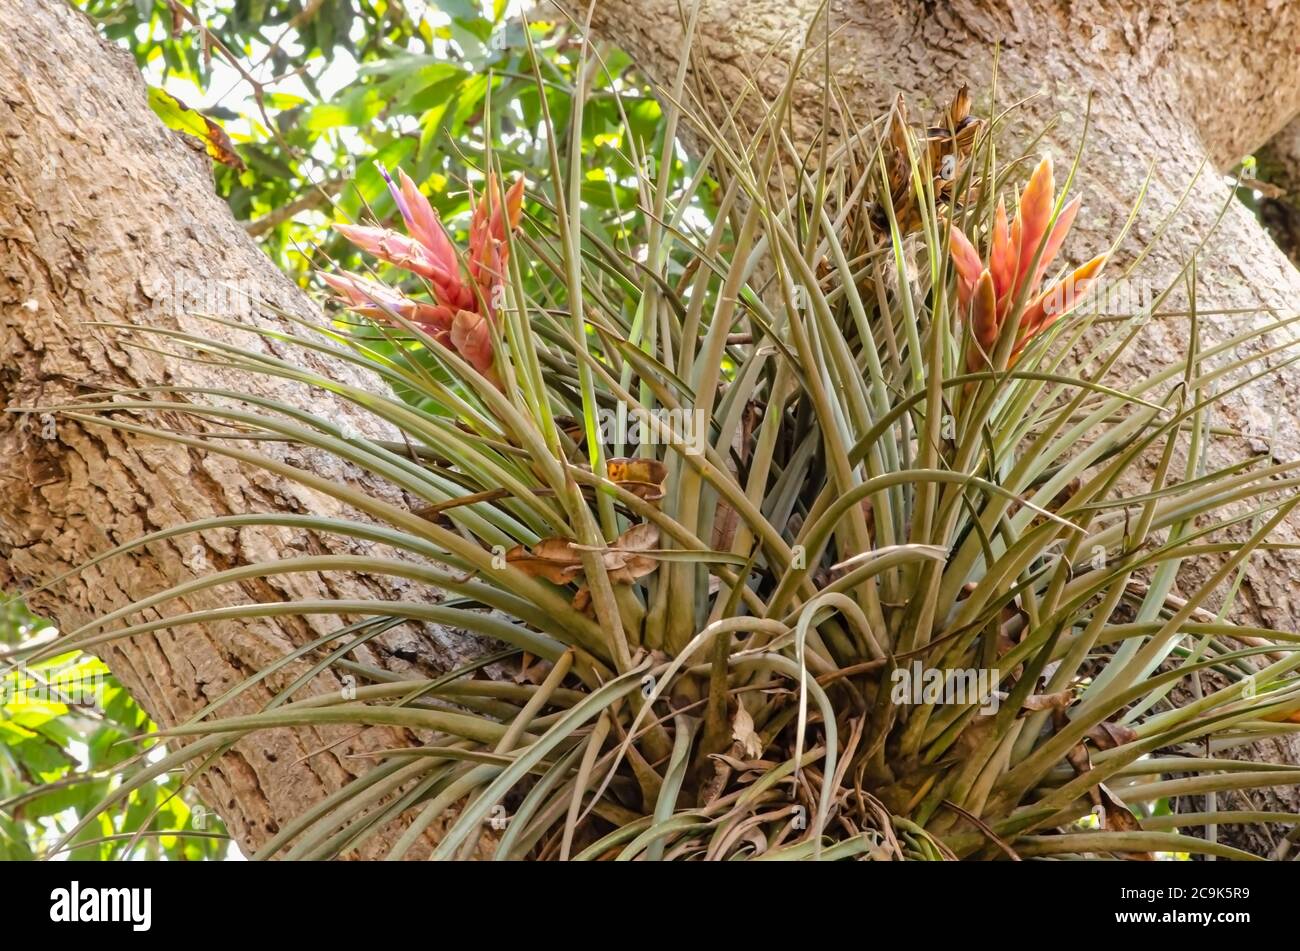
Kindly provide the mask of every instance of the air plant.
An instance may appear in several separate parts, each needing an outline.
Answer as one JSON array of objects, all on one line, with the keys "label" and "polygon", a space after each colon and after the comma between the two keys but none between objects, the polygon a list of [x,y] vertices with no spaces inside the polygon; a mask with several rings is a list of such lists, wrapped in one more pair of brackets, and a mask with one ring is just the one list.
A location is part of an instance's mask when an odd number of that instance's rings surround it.
[{"label": "air plant", "polygon": [[[1200,829],[1277,819],[1264,810],[1206,809],[1179,815],[1184,798],[1300,781],[1297,768],[1242,771],[1229,752],[1285,730],[1300,705],[1298,634],[1233,625],[1231,578],[1297,504],[1300,464],[1260,461],[1202,472],[1215,401],[1267,373],[1272,348],[1247,347],[1290,317],[1193,350],[1120,391],[1108,372],[1165,297],[1109,329],[1081,311],[1064,320],[1049,296],[1096,277],[1103,254],[1040,293],[1079,206],[1056,207],[1050,160],[1031,175],[1015,217],[970,196],[974,168],[994,195],[993,120],[979,123],[958,176],[937,175],[927,140],[902,123],[889,136],[911,191],[885,204],[889,240],[850,254],[842,227],[892,157],[862,136],[806,165],[787,138],[788,86],[753,137],[686,110],[685,70],[662,100],[708,150],[709,168],[649,178],[636,139],[628,139],[646,214],[626,247],[584,226],[581,97],[574,98],[569,145],[548,126],[549,197],[519,234],[522,182],[500,196],[492,174],[470,224],[467,267],[408,177],[394,191],[408,232],[340,227],[362,249],[429,282],[427,302],[353,275],[325,275],[347,305],[406,338],[405,360],[376,355],[369,337],[332,324],[276,337],[364,368],[413,398],[352,392],[309,370],[195,335],[167,335],[210,361],[332,388],[394,432],[394,438],[341,437],[333,421],[267,399],[235,410],[239,394],[151,391],[58,407],[82,420],[259,463],[222,425],[199,437],[150,423],[153,413],[182,414],[328,452],[400,491],[379,495],[267,461],[353,510],[351,517],[292,516],[293,526],[384,544],[364,565],[441,591],[442,603],[353,602],[338,608],[344,627],[268,666],[301,673],[263,714],[223,716],[240,687],[166,734],[196,738],[133,778],[188,765],[195,773],[241,737],[266,727],[393,723],[416,730],[418,747],[388,750],[374,768],[258,845],[257,858],[342,856],[393,821],[406,827],[392,856],[418,855],[424,832],[439,829],[435,857],[634,859],[836,858],[935,859],[1188,853],[1244,857]],[[357,557],[311,556],[219,570],[65,634],[50,651],[294,605],[254,605],[166,616],[178,594],[294,571],[358,570]],[[484,659],[434,677],[374,670],[348,652],[396,627],[435,621],[488,640]],[[966,693],[895,690],[917,663]],[[341,670],[364,681],[351,695],[297,689]],[[1209,559],[1208,581],[1173,594],[1182,565]],[[952,219],[991,231],[987,264]],[[610,416],[640,420],[640,442],[597,425]],[[129,544],[148,544],[226,522],[178,526]],[[1069,370],[1072,350],[1090,373]]]}]

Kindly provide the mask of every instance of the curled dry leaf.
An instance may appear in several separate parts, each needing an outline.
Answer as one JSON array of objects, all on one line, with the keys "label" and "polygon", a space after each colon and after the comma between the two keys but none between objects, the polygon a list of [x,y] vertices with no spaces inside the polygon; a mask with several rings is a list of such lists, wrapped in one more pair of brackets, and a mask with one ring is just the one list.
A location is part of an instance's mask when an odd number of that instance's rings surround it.
[{"label": "curled dry leaf", "polygon": [[660,460],[645,458],[613,458],[606,461],[606,478],[645,501],[656,502],[664,497],[664,484],[667,474],[666,465]]},{"label": "curled dry leaf", "polygon": [[1063,710],[1070,705],[1073,699],[1073,690],[1066,690],[1049,694],[1034,694],[1025,698],[1021,709],[1030,711]]},{"label": "curled dry leaf", "polygon": [[1086,735],[1098,750],[1106,750],[1127,744],[1136,740],[1138,734],[1132,729],[1123,725],[1107,721],[1103,721],[1090,729]]},{"label": "curled dry leaf", "polygon": [[707,806],[721,795],[736,770],[743,770],[749,768],[741,758],[744,749],[740,743],[734,741],[729,749],[729,754],[711,754],[709,760],[713,771],[701,786],[700,803]]},{"label": "curled dry leaf", "polygon": [[[1122,800],[1103,784],[1097,784],[1093,798],[1095,803],[1102,807],[1105,819],[1105,830],[1117,832],[1139,832],[1143,831],[1138,819]],[[1154,855],[1149,852],[1134,852],[1132,853],[1121,853],[1128,859],[1138,861],[1154,861]]]},{"label": "curled dry leaf", "polygon": [[[1067,761],[1079,776],[1091,770],[1090,757],[1085,743],[1079,741],[1066,754]],[[1058,731],[1064,729],[1068,724],[1068,719],[1062,706],[1052,709],[1053,728]],[[1095,798],[1095,791],[1091,795]]]},{"label": "curled dry leaf", "polygon": [[742,751],[737,745],[733,745],[728,754],[712,754],[710,758],[723,763],[735,770],[756,770],[760,772],[774,768],[780,764],[774,761],[762,760],[743,760],[738,756]]},{"label": "curled dry leaf", "polygon": [[651,523],[642,523],[621,534],[610,550],[605,553],[604,560],[611,573],[611,579],[618,583],[630,583],[653,572],[658,565],[654,556],[643,553],[655,548],[659,540],[659,529]]},{"label": "curled dry leaf", "polygon": [[[1094,807],[1101,807],[1105,831],[1142,831],[1138,818],[1104,783],[1099,783],[1087,790]],[[1081,742],[1074,745],[1066,755],[1066,759],[1079,776],[1091,771],[1090,757],[1086,744]],[[1089,732],[1088,737],[1096,742],[1093,733],[1102,732],[1109,738],[1112,734],[1104,728],[1114,728],[1116,738],[1124,737],[1125,733],[1132,734],[1131,730],[1116,724],[1102,723]],[[1062,729],[1066,722],[1064,708],[1055,708],[1053,712],[1054,727],[1058,730]],[[1125,858],[1141,861],[1151,861],[1155,857],[1149,852],[1136,853],[1121,853]]]},{"label": "curled dry leaf", "polygon": [[997,645],[997,652],[999,657],[1011,650],[1018,645],[1029,625],[1029,617],[1017,598],[1002,607],[1000,612]]},{"label": "curled dry leaf", "polygon": [[[568,584],[583,572],[582,553],[586,551],[598,551],[614,583],[630,584],[655,570],[657,562],[654,556],[644,553],[654,549],[659,539],[659,529],[651,523],[639,523],[621,534],[611,546],[603,548],[584,546],[562,537],[545,538],[530,548],[519,544],[506,553],[507,562],[530,576],[543,578],[556,584]],[[585,611],[589,598],[585,587],[578,592],[574,607]]]},{"label": "curled dry leaf", "polygon": [[610,547],[598,549],[575,544],[570,547],[578,551],[599,551],[612,580],[616,583],[630,584],[654,571],[658,563],[654,556],[644,553],[654,550],[659,540],[659,529],[651,522],[637,524],[621,534]]},{"label": "curled dry leaf", "polygon": [[567,584],[583,571],[580,552],[575,550],[568,539],[553,537],[537,542],[530,551],[526,546],[518,545],[506,552],[506,561],[519,570],[533,577],[541,577],[556,584]]},{"label": "curled dry leaf", "polygon": [[1091,763],[1087,748],[1083,743],[1077,743],[1066,754],[1067,761],[1077,774],[1083,774],[1091,770]]},{"label": "curled dry leaf", "polygon": [[594,617],[594,610],[589,586],[584,584],[579,587],[571,601],[571,605],[574,609],[589,617]]},{"label": "curled dry leaf", "polygon": [[513,676],[514,682],[518,684],[528,683],[538,685],[544,682],[546,676],[554,665],[527,652],[523,652],[519,661],[519,669]]},{"label": "curled dry leaf", "polygon": [[732,724],[733,728],[732,737],[741,747],[745,755],[751,760],[761,758],[764,747],[761,737],[757,734],[752,717],[744,706],[740,704]]}]

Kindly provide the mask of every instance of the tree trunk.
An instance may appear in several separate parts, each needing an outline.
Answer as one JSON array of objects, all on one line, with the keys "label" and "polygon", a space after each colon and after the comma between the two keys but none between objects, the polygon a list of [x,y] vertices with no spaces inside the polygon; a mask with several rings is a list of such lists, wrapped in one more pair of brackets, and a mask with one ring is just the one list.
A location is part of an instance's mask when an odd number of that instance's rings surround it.
[{"label": "tree trunk", "polygon": [[[1226,204],[1227,212],[1198,259],[1198,308],[1254,312],[1204,317],[1201,340],[1206,347],[1244,328],[1243,321],[1268,322],[1268,308],[1289,316],[1300,296],[1300,275],[1248,211],[1232,199],[1221,172],[1276,134],[1300,109],[1300,5],[1273,0],[1250,9],[1206,0],[1187,2],[988,0],[829,0],[826,16],[816,21],[820,0],[702,0],[691,57],[696,94],[687,104],[716,123],[740,102],[739,125],[754,128],[761,109],[776,99],[801,48],[806,54],[792,104],[795,136],[806,146],[822,128],[825,62],[853,114],[841,119],[833,108],[832,128],[858,128],[887,109],[899,91],[928,114],[963,82],[969,83],[980,109],[986,109],[996,48],[999,109],[1028,98],[999,140],[1004,159],[1018,153],[1014,146],[1055,120],[1041,147],[1054,153],[1059,167],[1069,163],[1082,139],[1090,94],[1093,103],[1077,191],[1085,200],[1065,252],[1076,264],[1107,248],[1128,217],[1151,162],[1155,176],[1135,227],[1111,270],[1117,272],[1150,240],[1194,179],[1186,205],[1132,278],[1150,299],[1174,280]],[[1215,440],[1208,462],[1211,468],[1263,451],[1276,432],[1275,456],[1288,461],[1300,455],[1300,369],[1290,367],[1226,399],[1213,421],[1241,435]],[[594,0],[592,31],[626,50],[657,83],[670,87],[684,46],[682,16],[696,5],[668,0]],[[1300,611],[1300,560],[1294,552],[1255,554],[1237,602],[1237,618],[1293,631]],[[1154,320],[1109,380],[1114,385],[1141,378],[1187,350],[1190,329],[1184,317]],[[1300,762],[1300,742],[1277,740],[1254,750],[1251,758]],[[1234,807],[1300,810],[1300,789],[1275,789],[1272,802]],[[1207,576],[1207,567],[1188,565],[1178,579],[1184,594]],[[1300,526],[1294,516],[1274,540],[1295,542]],[[580,24],[588,14],[586,0],[570,0],[569,13]],[[1187,299],[1180,288],[1163,309],[1179,309]],[[1271,845],[1264,838],[1237,842],[1258,851]],[[1276,333],[1251,350],[1284,342]],[[740,94],[752,81],[763,96]],[[830,56],[822,52],[829,25]],[[1292,354],[1269,358],[1275,367]]]},{"label": "tree trunk", "polygon": [[[316,308],[252,243],[213,190],[208,160],[155,120],[133,59],[99,38],[90,22],[58,0],[8,0],[0,5],[0,404],[7,408],[46,406],[102,389],[168,384],[217,387],[276,398],[377,436],[374,420],[324,392],[269,378],[256,378],[124,346],[117,333],[90,321],[185,329],[265,352],[276,349],[264,337],[224,330],[191,314],[212,311],[260,326],[293,329],[261,303],[267,300],[296,315],[311,316]],[[338,512],[338,502],[228,459],[98,427],[9,412],[0,416],[0,592],[28,589],[144,533],[203,517],[252,511]],[[401,730],[344,728],[264,731],[248,737],[209,771],[199,787],[246,853],[374,760],[348,760],[354,752],[412,742]],[[318,617],[180,628],[113,643],[102,657],[159,724],[175,725],[287,651],[342,625],[337,619]],[[65,630],[215,567],[351,549],[346,541],[283,530],[250,528],[182,537],[103,564],[32,598],[34,607]],[[222,589],[165,606],[169,614],[243,601],[341,597],[416,601],[431,595],[418,586],[361,576],[293,575]],[[425,670],[447,668],[478,652],[472,637],[409,623],[369,646],[365,662],[400,672],[413,666],[391,654],[398,644]],[[393,491],[324,455],[271,447],[265,452],[383,498]],[[255,712],[304,670],[298,663],[223,708],[229,714]],[[378,386],[350,368],[283,347],[283,357],[362,388]],[[340,689],[334,676],[318,677],[309,692]],[[177,415],[165,424],[194,428],[194,419]],[[391,831],[372,840],[373,851],[391,841]]]}]

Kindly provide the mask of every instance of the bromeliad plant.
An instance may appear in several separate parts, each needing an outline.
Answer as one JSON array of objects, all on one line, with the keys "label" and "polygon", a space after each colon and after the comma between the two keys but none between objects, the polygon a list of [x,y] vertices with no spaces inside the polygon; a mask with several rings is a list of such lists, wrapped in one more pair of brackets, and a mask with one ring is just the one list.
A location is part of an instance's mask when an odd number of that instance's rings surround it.
[{"label": "bromeliad plant", "polygon": [[[1050,161],[1031,174],[1013,223],[999,200],[1026,162],[995,163],[996,122],[950,107],[946,137],[885,118],[807,162],[785,136],[789,88],[748,134],[733,115],[713,124],[674,106],[668,128],[689,122],[708,159],[687,178],[649,172],[638,141],[626,142],[644,212],[617,247],[584,226],[580,140],[551,129],[549,177],[527,198],[520,180],[502,194],[489,154],[466,262],[405,174],[395,187],[407,232],[341,227],[357,244],[427,283],[404,292],[352,274],[322,276],[369,325],[330,324],[276,337],[367,369],[410,398],[363,393],[258,352],[168,331],[169,340],[236,369],[330,387],[391,430],[391,439],[364,438],[306,410],[227,393],[129,393],[62,408],[81,419],[256,462],[245,440],[179,435],[147,422],[155,412],[181,413],[334,454],[416,500],[411,509],[276,463],[277,470],[351,506],[354,519],[271,514],[266,520],[385,545],[370,558],[313,556],[217,571],[65,635],[59,650],[212,619],[211,611],[156,619],[175,595],[293,571],[368,570],[426,583],[441,603],[350,603],[337,609],[346,625],[273,665],[301,674],[263,715],[221,717],[226,697],[171,733],[198,738],[150,769],[201,768],[241,736],[272,726],[399,723],[420,737],[261,845],[258,858],[344,855],[395,819],[407,824],[392,856],[417,854],[427,830],[440,830],[434,856],[555,859],[942,858],[1191,853],[1243,857],[1202,829],[1277,817],[1233,808],[1170,812],[1189,798],[1300,781],[1292,767],[1245,768],[1226,753],[1287,728],[1300,703],[1295,633],[1240,628],[1229,621],[1231,579],[1295,506],[1299,464],[1255,458],[1223,470],[1202,470],[1214,402],[1267,371],[1258,329],[1192,352],[1120,391],[1107,374],[1165,298],[1113,325],[1039,294],[1079,207],[1056,197]],[[433,678],[396,679],[348,655],[399,624],[451,624],[489,642],[480,661]],[[296,698],[297,688],[336,669],[369,680],[353,692]],[[844,237],[868,200],[887,226],[858,253]],[[1076,291],[1099,270],[1104,253],[1051,286]],[[1181,567],[1209,562],[1204,582],[1173,596]],[[139,540],[149,545],[230,521],[216,518]],[[686,103],[684,71],[663,101]],[[583,101],[574,100],[569,128],[581,130]],[[396,359],[375,336],[405,340]],[[933,143],[960,142],[960,163]],[[640,440],[616,424],[636,419]],[[990,234],[987,266],[975,249]]]}]

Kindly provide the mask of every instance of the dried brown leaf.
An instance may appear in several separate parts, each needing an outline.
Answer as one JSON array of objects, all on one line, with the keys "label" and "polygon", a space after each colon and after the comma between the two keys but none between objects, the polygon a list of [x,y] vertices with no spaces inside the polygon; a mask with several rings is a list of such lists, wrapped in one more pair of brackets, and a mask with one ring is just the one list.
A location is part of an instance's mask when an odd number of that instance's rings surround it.
[{"label": "dried brown leaf", "polygon": [[1108,721],[1104,721],[1091,728],[1087,733],[1087,737],[1098,750],[1108,750],[1134,741],[1137,737],[1136,732],[1129,727]]},{"label": "dried brown leaf", "polygon": [[741,747],[745,756],[752,760],[761,757],[764,747],[763,741],[756,731],[752,717],[742,703],[738,708],[732,725],[733,729],[732,737]]},{"label": "dried brown leaf", "polygon": [[606,462],[606,475],[611,481],[645,501],[657,501],[663,498],[664,494],[663,484],[667,476],[667,466],[660,460],[645,458],[612,458]]}]

